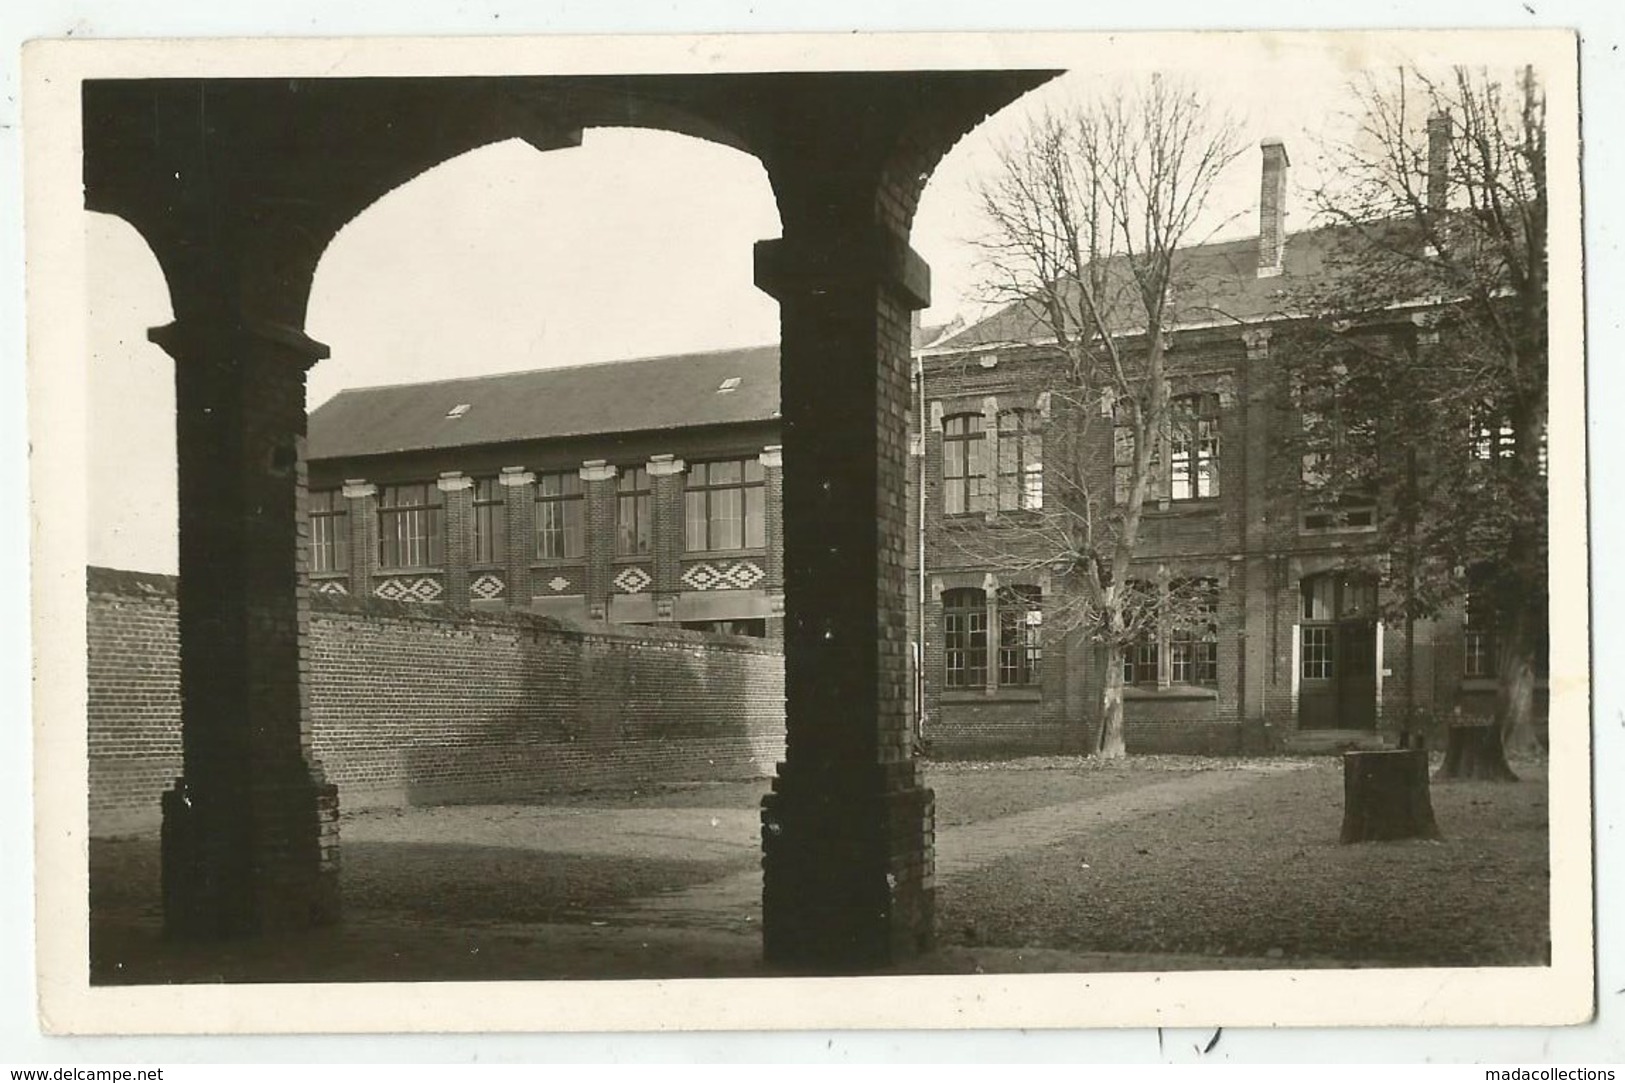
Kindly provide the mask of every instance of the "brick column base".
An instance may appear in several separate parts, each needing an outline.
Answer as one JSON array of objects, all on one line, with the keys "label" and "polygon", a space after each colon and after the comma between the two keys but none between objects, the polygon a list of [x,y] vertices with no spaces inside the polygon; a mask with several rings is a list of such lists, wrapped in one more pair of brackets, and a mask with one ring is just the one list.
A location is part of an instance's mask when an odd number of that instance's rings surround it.
[{"label": "brick column base", "polygon": [[258,773],[245,793],[219,789],[208,791],[190,787],[184,776],[162,795],[161,863],[165,937],[201,940],[292,932],[338,923],[340,913],[338,841],[338,795],[336,786],[312,779],[301,763],[283,771]]},{"label": "brick column base", "polygon": [[762,803],[764,888],[764,911],[774,918],[764,926],[764,958],[770,965],[794,972],[823,973],[859,972],[918,955],[933,948],[935,886],[933,857],[934,793],[919,783],[913,762],[874,765],[858,773],[848,767],[810,775],[784,763]]}]

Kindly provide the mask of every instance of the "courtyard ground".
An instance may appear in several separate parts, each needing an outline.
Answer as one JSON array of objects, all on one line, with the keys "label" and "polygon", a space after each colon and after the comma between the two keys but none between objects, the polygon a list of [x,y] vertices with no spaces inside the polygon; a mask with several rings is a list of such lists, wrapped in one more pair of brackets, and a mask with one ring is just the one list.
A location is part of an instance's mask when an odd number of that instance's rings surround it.
[{"label": "courtyard ground", "polygon": [[[905,969],[942,972],[1340,966],[1540,964],[1547,959],[1546,777],[1539,765],[1520,765],[1524,781],[1515,784],[1435,783],[1431,792],[1444,840],[1340,846],[1341,766],[1335,758],[1254,761],[1145,756],[1112,765],[1070,758],[930,766],[926,775],[937,796],[938,951]],[[98,839],[91,842],[92,980],[99,983],[231,980],[353,981],[761,975],[758,802],[767,785],[761,781],[563,795],[539,804],[370,810],[347,814],[341,828],[345,920],[339,927],[272,942],[217,946],[166,944],[159,939],[157,838]]]}]

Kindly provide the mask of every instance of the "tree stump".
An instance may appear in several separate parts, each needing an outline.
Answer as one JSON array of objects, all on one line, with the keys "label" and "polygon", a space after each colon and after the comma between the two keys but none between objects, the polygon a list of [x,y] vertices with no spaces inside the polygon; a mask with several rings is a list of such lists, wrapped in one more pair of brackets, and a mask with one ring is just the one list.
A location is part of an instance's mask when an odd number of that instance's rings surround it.
[{"label": "tree stump", "polygon": [[1439,779],[1482,780],[1487,781],[1517,781],[1518,777],[1509,766],[1499,728],[1492,723],[1478,724],[1456,724],[1449,727],[1444,761],[1437,775]]},{"label": "tree stump", "polygon": [[1345,780],[1345,812],[1340,842],[1347,843],[1415,838],[1439,839],[1440,835],[1431,804],[1427,752],[1419,749],[1396,749],[1392,750],[1348,752],[1343,757]]}]

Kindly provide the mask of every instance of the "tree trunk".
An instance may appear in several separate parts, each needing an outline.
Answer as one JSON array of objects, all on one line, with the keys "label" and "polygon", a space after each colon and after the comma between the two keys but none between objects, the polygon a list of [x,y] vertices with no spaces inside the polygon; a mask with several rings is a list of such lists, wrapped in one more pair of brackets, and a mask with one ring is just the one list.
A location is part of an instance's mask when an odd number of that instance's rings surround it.
[{"label": "tree trunk", "polygon": [[1101,722],[1095,754],[1098,758],[1109,759],[1123,758],[1126,754],[1126,749],[1123,724],[1123,671],[1122,648],[1114,645],[1105,650],[1105,672],[1101,697]]},{"label": "tree trunk", "polygon": [[1453,725],[1449,731],[1445,759],[1436,777],[1440,779],[1495,781],[1517,781],[1518,777],[1508,763],[1508,751],[1531,754],[1537,749],[1533,720],[1534,672],[1527,636],[1527,623],[1520,613],[1502,638],[1497,651],[1497,684],[1494,722],[1471,725]]},{"label": "tree trunk", "polygon": [[1420,750],[1387,750],[1344,753],[1345,793],[1345,812],[1340,842],[1349,843],[1414,838],[1439,839],[1440,834],[1432,809],[1429,788],[1427,752]]},{"label": "tree trunk", "polygon": [[1500,651],[1496,700],[1496,722],[1505,753],[1532,756],[1539,752],[1534,723],[1534,665],[1527,651],[1518,649],[1516,644],[1509,644]]}]

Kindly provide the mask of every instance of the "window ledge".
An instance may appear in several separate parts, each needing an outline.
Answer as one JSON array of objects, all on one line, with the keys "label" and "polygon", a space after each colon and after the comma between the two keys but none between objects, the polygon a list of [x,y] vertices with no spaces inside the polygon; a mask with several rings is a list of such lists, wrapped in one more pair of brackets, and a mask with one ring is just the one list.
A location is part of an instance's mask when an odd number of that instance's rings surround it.
[{"label": "window ledge", "polygon": [[1374,524],[1365,526],[1327,527],[1309,527],[1300,525],[1299,534],[1311,536],[1376,534],[1379,528]]},{"label": "window ledge", "polygon": [[442,566],[422,566],[420,567],[379,567],[373,571],[371,577],[376,578],[390,577],[404,575],[416,575],[445,574],[446,569]]},{"label": "window ledge", "polygon": [[572,567],[584,565],[588,559],[584,554],[580,556],[552,558],[537,558],[530,563],[531,570],[547,570]]},{"label": "window ledge", "polygon": [[1160,702],[1186,700],[1192,701],[1213,700],[1218,699],[1218,690],[1213,687],[1183,684],[1176,684],[1165,688],[1159,687],[1132,685],[1125,685],[1123,690],[1124,700],[1147,700]]},{"label": "window ledge", "polygon": [[[686,551],[681,555],[681,560],[714,560],[719,559],[752,557],[765,558],[767,554],[767,548],[742,548],[738,549],[698,551]],[[644,560],[653,559],[652,555],[648,557],[636,558],[626,558]]]},{"label": "window ledge", "polygon": [[1142,515],[1151,518],[1175,517],[1189,515],[1216,516],[1220,509],[1220,501],[1218,497],[1184,500],[1170,500],[1166,508],[1155,502],[1148,501],[1142,508]]},{"label": "window ledge", "polygon": [[939,698],[942,703],[981,703],[1038,702],[1042,700],[1042,693],[1037,687],[1021,686],[1008,688],[1001,687],[991,691],[984,689],[959,689],[941,692]]},{"label": "window ledge", "polygon": [[[1495,677],[1463,677],[1460,683],[1460,690],[1464,692],[1495,692],[1499,686],[1499,679]],[[1537,676],[1534,682],[1535,690],[1549,690],[1549,678]]]},{"label": "window ledge", "polygon": [[652,552],[641,554],[615,555],[610,558],[612,564],[631,565],[654,562],[655,556]]},{"label": "window ledge", "polygon": [[309,579],[315,581],[348,580],[349,576],[349,570],[335,570],[331,571],[309,572]]}]

